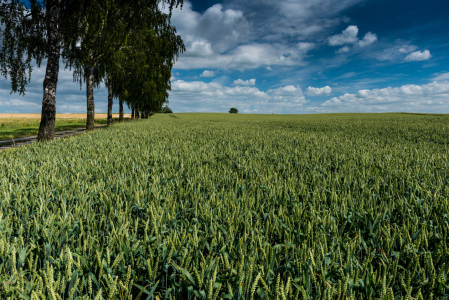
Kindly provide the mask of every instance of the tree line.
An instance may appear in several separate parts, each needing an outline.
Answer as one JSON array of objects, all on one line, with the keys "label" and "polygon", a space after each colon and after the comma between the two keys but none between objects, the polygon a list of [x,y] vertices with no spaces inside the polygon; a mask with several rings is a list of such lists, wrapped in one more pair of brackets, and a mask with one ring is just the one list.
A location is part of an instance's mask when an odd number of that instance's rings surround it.
[{"label": "tree line", "polygon": [[127,104],[132,109],[133,115],[146,117],[151,112],[159,111],[167,100],[170,89],[171,68],[181,52],[186,51],[183,41],[169,21],[174,7],[182,6],[183,0],[27,0],[0,0],[0,38],[2,43],[0,50],[0,73],[11,80],[11,91],[25,94],[25,85],[29,83],[34,64],[40,67],[43,60],[47,61],[44,81],[41,120],[38,135],[38,141],[53,139],[56,113],[56,94],[60,60],[73,71],[75,81],[86,85],[87,116],[86,130],[94,129],[95,105],[93,91],[103,80],[106,84],[108,91],[108,125],[112,125],[112,106],[114,97],[119,99],[120,121],[123,121],[123,105]]}]

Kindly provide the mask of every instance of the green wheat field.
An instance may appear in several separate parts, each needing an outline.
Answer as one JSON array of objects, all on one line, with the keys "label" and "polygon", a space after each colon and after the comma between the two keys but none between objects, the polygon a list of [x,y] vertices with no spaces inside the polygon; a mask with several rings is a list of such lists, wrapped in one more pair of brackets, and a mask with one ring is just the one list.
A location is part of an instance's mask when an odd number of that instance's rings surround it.
[{"label": "green wheat field", "polygon": [[195,114],[157,114],[149,119],[128,122],[74,137],[0,152],[0,299],[343,299],[449,299],[449,223],[449,115],[377,114],[275,115]]}]

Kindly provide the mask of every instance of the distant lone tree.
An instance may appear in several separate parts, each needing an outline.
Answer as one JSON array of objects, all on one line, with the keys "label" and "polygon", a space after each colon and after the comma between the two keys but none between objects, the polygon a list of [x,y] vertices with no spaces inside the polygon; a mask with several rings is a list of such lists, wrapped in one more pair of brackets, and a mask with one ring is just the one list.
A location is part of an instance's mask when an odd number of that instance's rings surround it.
[{"label": "distant lone tree", "polygon": [[238,109],[233,107],[231,109],[230,107],[229,113],[238,113]]},{"label": "distant lone tree", "polygon": [[161,113],[173,113],[172,109],[170,108],[166,105],[163,107],[162,106]]}]

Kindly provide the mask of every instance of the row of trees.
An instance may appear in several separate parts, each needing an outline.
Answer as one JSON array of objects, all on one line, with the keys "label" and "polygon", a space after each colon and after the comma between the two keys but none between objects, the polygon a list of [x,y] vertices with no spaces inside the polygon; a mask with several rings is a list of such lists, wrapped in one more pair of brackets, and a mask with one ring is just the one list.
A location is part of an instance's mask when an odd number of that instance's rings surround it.
[{"label": "row of trees", "polygon": [[120,120],[123,120],[123,104],[125,103],[137,114],[147,115],[151,112],[161,110],[163,103],[167,101],[172,67],[179,54],[186,50],[182,40],[170,23],[171,13],[174,7],[182,6],[182,0],[27,0],[0,0],[0,30],[2,41],[0,52],[0,71],[3,76],[10,78],[12,91],[25,94],[25,85],[29,82],[34,63],[39,67],[43,60],[47,61],[43,90],[42,112],[38,140],[50,140],[54,138],[54,130],[56,110],[56,92],[60,59],[69,68],[74,70],[74,79],[81,84],[86,84],[87,114],[86,130],[93,130],[95,107],[93,89],[104,80],[108,89],[108,125],[112,124],[112,105],[114,97],[119,99],[120,113]]}]

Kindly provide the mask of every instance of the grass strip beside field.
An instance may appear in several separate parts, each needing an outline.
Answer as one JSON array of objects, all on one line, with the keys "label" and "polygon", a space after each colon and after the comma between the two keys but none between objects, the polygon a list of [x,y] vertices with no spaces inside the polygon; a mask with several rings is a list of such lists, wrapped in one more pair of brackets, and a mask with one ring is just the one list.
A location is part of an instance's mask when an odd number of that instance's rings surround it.
[{"label": "grass strip beside field", "polygon": [[[0,141],[5,140],[28,136],[37,135],[39,127],[40,120],[34,119],[0,119]],[[86,124],[86,119],[57,119],[55,123],[55,131],[61,131],[79,128],[85,128]],[[99,125],[103,125],[107,123],[107,119],[96,119],[95,122],[95,126]]]},{"label": "grass strip beside field", "polygon": [[35,144],[0,153],[0,299],[27,299],[366,299],[447,299],[449,295],[449,252],[448,248],[449,200],[449,116],[395,114],[303,115],[298,116],[207,114],[157,114],[150,119],[129,122],[67,139]]}]

